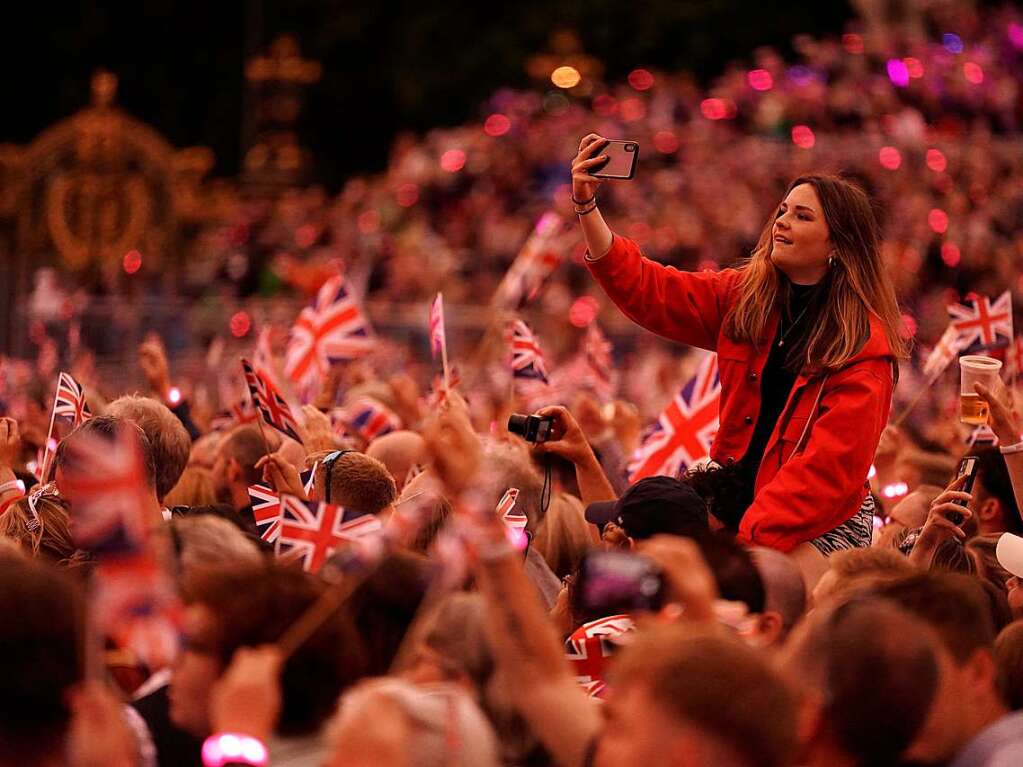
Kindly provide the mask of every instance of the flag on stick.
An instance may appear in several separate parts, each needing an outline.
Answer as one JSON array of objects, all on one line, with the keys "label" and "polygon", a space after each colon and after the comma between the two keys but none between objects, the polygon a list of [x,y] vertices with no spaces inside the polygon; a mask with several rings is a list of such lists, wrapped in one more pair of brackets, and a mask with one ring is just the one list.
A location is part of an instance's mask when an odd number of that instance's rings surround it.
[{"label": "flag on stick", "polygon": [[986,296],[977,296],[969,300],[964,304],[952,304],[947,307],[952,323],[958,334],[958,344],[961,350],[973,352],[1005,346],[1012,342],[1013,334],[1013,326],[1011,296],[1010,291],[1006,291],[993,302]]},{"label": "flag on stick", "polygon": [[932,381],[941,375],[962,349],[960,342],[960,332],[954,324],[950,324],[926,359],[923,366],[923,373],[928,380]]},{"label": "flag on stick", "polygon": [[435,360],[440,353],[442,362],[444,388],[446,392],[450,382],[446,343],[446,334],[442,293],[439,292],[431,305],[429,319],[429,325],[431,352]]},{"label": "flag on stick", "polygon": [[306,571],[316,573],[334,551],[362,538],[379,533],[383,527],[378,518],[371,514],[355,516],[341,506],[319,502],[306,502],[289,495],[281,495],[279,532],[276,541],[276,552],[279,557],[299,559]]},{"label": "flag on stick", "polygon": [[549,210],[540,217],[530,235],[505,275],[495,294],[495,305],[510,309],[520,309],[537,296],[545,281],[561,262],[562,253],[566,245],[566,223],[560,215]]},{"label": "flag on stick", "polygon": [[253,405],[267,424],[277,429],[287,436],[301,443],[302,441],[298,433],[298,425],[288,405],[271,381],[258,371],[254,370],[250,362],[243,358],[241,362]]},{"label": "flag on stick", "polygon": [[543,355],[538,339],[526,323],[521,320],[515,320],[512,326],[511,347],[511,365],[514,379],[533,379],[548,383],[548,377]]},{"label": "flag on stick", "polygon": [[66,418],[71,422],[72,428],[77,428],[92,416],[87,404],[83,387],[68,373],[60,372],[58,379],[58,384],[55,402],[54,412],[57,417]]}]

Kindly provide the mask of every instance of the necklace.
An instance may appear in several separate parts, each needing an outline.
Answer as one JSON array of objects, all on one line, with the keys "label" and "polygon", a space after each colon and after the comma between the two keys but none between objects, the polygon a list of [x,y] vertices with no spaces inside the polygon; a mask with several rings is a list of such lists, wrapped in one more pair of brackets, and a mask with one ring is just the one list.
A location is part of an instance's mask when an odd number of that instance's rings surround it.
[{"label": "necklace", "polygon": [[807,304],[792,323],[787,331],[783,329],[784,320],[784,313],[781,314],[779,321],[780,337],[777,344],[778,347],[783,347],[786,338],[796,326],[806,313],[809,307],[809,304]]}]

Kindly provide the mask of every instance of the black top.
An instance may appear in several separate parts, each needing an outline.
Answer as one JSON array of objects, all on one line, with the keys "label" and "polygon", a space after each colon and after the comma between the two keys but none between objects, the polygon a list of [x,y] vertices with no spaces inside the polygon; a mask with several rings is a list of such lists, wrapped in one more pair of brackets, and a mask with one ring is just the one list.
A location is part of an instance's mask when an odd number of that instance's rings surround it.
[{"label": "black top", "polygon": [[795,354],[804,348],[804,343],[817,313],[811,305],[815,296],[816,285],[803,286],[790,283],[790,292],[788,304],[782,314],[777,331],[771,343],[771,350],[760,376],[761,386],[761,404],[755,427],[747,451],[739,463],[745,482],[747,493],[740,508],[745,509],[752,503],[755,481],[768,441],[787,402],[799,371],[799,360],[803,353]]}]

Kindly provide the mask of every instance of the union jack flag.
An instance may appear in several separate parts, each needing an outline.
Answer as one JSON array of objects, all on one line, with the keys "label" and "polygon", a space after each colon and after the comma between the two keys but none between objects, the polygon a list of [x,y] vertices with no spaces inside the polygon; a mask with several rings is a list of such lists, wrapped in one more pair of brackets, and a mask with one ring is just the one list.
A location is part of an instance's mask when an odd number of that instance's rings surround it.
[{"label": "union jack flag", "polygon": [[343,277],[337,276],[327,280],[320,289],[312,305],[302,310],[293,327],[287,349],[284,374],[298,385],[308,388],[324,378],[332,364],[358,358],[373,351],[375,342],[368,322],[347,288]]},{"label": "union jack flag", "polygon": [[1023,374],[1023,336],[1019,337],[1014,337],[1012,344],[1007,350],[1006,355],[1006,374],[1009,381],[1013,382]]},{"label": "union jack flag", "polygon": [[434,359],[436,359],[439,353],[443,357],[446,353],[446,342],[444,312],[442,293],[439,292],[431,305],[429,319],[429,325],[431,352]]},{"label": "union jack flag", "polygon": [[236,426],[254,422],[258,416],[251,402],[247,400],[241,400],[232,405],[229,409],[220,411],[211,418],[210,427],[211,431],[224,431],[232,429]]},{"label": "union jack flag", "polygon": [[318,502],[304,502],[292,496],[282,494],[281,501],[279,532],[275,544],[276,556],[300,560],[304,569],[315,574],[335,550],[342,548],[364,537],[378,534],[383,528],[377,516],[371,514],[353,516],[341,506]]},{"label": "union jack flag", "polygon": [[566,244],[566,223],[560,215],[549,210],[540,217],[530,235],[505,275],[495,295],[495,303],[506,308],[520,309],[537,296],[546,280],[560,264]]},{"label": "union jack flag", "polygon": [[603,698],[606,690],[606,683],[604,679],[610,659],[618,648],[624,635],[634,631],[635,624],[629,615],[614,615],[586,623],[574,631],[566,641],[566,655],[577,681],[590,697]]},{"label": "union jack flag", "polygon": [[378,401],[368,397],[359,397],[354,399],[337,412],[335,429],[343,429],[342,436],[347,433],[353,434],[366,443],[371,442],[378,437],[401,428],[401,420],[394,412]]},{"label": "union jack flag", "polygon": [[716,354],[710,354],[702,360],[694,377],[687,382],[659,416],[657,422],[650,428],[628,467],[630,484],[643,478],[658,475],[677,476],[681,471],[708,455],[719,425],[720,379]]},{"label": "union jack flag", "polygon": [[598,397],[603,400],[611,399],[614,394],[613,366],[612,353],[613,349],[612,345],[594,320],[588,327],[583,341],[582,356],[586,366],[584,372],[584,383],[588,383],[594,390]]},{"label": "union jack flag", "polygon": [[524,530],[528,523],[528,519],[524,513],[514,511],[518,496],[520,491],[516,488],[509,488],[502,497],[497,506],[496,511],[498,516],[506,525],[514,530]]},{"label": "union jack flag", "polygon": [[248,485],[248,492],[252,505],[254,520],[261,539],[271,543],[275,541],[279,533],[280,527],[280,498],[276,491],[268,485],[260,484]]},{"label": "union jack flag", "polygon": [[94,552],[136,552],[144,545],[146,527],[142,516],[147,498],[145,474],[138,438],[127,425],[121,425],[111,439],[92,433],[79,433],[65,442],[65,459],[62,465],[62,494],[70,501],[71,533],[77,547]]},{"label": "union jack flag", "polygon": [[83,388],[70,374],[60,371],[54,409],[54,414],[58,417],[66,418],[70,420],[73,428],[77,428],[92,416],[87,405]]},{"label": "union jack flag", "polygon": [[259,372],[254,370],[250,362],[243,358],[241,361],[246,381],[254,407],[259,411],[265,422],[298,442],[302,441],[298,433],[298,424],[291,412],[290,408],[272,382]]},{"label": "union jack flag", "polygon": [[511,365],[514,379],[533,379],[548,383],[548,378],[543,355],[538,339],[524,321],[518,319],[512,324],[511,347]]},{"label": "union jack flag", "polygon": [[923,366],[923,374],[929,379],[936,379],[956,357],[963,348],[960,344],[960,334],[954,324],[950,324],[926,359]]},{"label": "union jack flag", "polygon": [[968,304],[952,304],[947,307],[948,312],[952,319],[952,325],[959,335],[960,348],[967,351],[976,351],[1009,345],[1013,337],[1013,325],[1011,295],[1010,291],[1006,291],[993,302],[986,296],[977,296],[968,300]]}]

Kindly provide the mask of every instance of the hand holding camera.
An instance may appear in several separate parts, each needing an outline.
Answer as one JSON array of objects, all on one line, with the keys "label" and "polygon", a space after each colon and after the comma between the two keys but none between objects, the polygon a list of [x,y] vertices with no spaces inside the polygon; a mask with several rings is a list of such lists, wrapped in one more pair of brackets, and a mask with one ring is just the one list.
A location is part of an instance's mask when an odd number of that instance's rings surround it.
[{"label": "hand holding camera", "polygon": [[[592,451],[580,426],[568,409],[562,406],[549,406],[539,410],[535,415],[526,417],[513,415],[509,420],[509,432],[518,433],[529,441],[534,443],[534,450],[538,453],[555,453],[577,464],[592,456]],[[521,427],[537,437],[532,439],[527,435],[516,430],[518,426],[513,427],[513,421],[518,418],[535,419],[535,422],[524,423]]]}]

